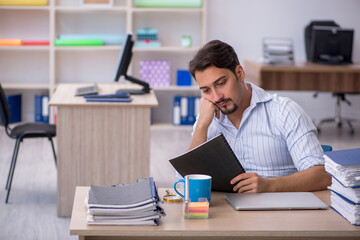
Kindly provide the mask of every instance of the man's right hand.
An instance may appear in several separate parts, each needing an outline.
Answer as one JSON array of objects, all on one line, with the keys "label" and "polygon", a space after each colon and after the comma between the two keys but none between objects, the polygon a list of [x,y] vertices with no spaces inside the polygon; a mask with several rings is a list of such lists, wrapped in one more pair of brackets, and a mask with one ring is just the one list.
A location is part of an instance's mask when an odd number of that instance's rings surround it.
[{"label": "man's right hand", "polygon": [[196,124],[200,124],[203,127],[209,127],[213,119],[214,115],[218,118],[219,118],[219,110],[216,105],[215,105],[204,97],[202,97],[200,101],[200,109],[198,123]]},{"label": "man's right hand", "polygon": [[207,140],[207,132],[209,127],[213,120],[214,114],[218,119],[219,117],[219,109],[211,102],[203,97],[202,97],[200,101],[200,111],[199,115],[190,145],[188,150],[190,150],[198,146],[203,143]]}]

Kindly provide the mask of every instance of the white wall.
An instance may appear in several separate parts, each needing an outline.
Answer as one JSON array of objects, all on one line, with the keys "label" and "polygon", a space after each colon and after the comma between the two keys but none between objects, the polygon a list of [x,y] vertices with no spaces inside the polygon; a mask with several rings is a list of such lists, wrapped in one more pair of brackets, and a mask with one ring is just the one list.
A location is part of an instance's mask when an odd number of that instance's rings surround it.
[{"label": "white wall", "polygon": [[[326,20],[331,19],[338,23],[342,28],[351,28],[355,30],[353,53],[353,62],[360,62],[360,0],[208,0],[208,40],[219,39],[228,43],[233,46],[238,54],[241,63],[246,59],[253,60],[259,60],[262,56],[262,48],[261,41],[263,37],[284,37],[293,39],[295,52],[295,61],[305,61],[304,28],[313,20]],[[318,98],[313,98],[313,92],[279,92],[279,95],[290,97],[299,103],[313,119],[317,119],[326,117],[333,116],[335,100],[330,93],[323,93],[319,94]],[[352,103],[352,107],[343,105],[343,116],[360,118],[360,95],[349,95],[348,98]]]}]

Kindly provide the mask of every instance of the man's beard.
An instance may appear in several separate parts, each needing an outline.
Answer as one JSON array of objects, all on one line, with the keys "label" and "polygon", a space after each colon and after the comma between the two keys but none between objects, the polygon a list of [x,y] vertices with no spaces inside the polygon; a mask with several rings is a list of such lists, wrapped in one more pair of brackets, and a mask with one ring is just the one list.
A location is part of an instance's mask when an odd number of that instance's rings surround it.
[{"label": "man's beard", "polygon": [[234,103],[233,102],[231,99],[225,99],[218,101],[215,103],[218,104],[224,101],[229,101],[233,103],[232,107],[228,109],[229,108],[224,109],[220,107],[217,105],[217,106],[222,113],[226,115],[232,114],[233,113],[238,109],[238,105],[237,105]]}]

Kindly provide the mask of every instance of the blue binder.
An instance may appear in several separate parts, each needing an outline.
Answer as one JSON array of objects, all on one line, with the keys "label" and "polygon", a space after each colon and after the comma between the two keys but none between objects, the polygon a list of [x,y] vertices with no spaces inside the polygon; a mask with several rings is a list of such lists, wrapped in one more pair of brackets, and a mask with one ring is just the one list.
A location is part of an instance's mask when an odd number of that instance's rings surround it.
[{"label": "blue binder", "polygon": [[349,166],[360,165],[360,157],[359,159],[360,153],[360,148],[356,148],[354,149],[350,149],[342,150],[327,152],[323,153],[326,155],[332,160],[336,163],[343,166]]},{"label": "blue binder", "polygon": [[195,123],[196,119],[199,109],[199,101],[200,97],[196,96],[176,96],[174,97],[173,108],[173,124],[176,125],[192,125]]},{"label": "blue binder", "polygon": [[172,119],[173,125],[179,125],[181,124],[180,113],[181,110],[179,109],[181,108],[180,103],[181,105],[180,101],[181,97],[180,96],[176,96],[174,97],[173,108],[173,115]]},{"label": "blue binder", "polygon": [[9,95],[7,96],[7,100],[9,107],[10,116],[9,123],[12,123],[21,122],[22,117],[21,113],[22,109],[22,96],[21,94],[18,94],[14,95]]},{"label": "blue binder", "polygon": [[49,100],[49,96],[47,95],[35,95],[35,122],[41,122],[48,123],[49,121],[49,106],[48,104]]}]

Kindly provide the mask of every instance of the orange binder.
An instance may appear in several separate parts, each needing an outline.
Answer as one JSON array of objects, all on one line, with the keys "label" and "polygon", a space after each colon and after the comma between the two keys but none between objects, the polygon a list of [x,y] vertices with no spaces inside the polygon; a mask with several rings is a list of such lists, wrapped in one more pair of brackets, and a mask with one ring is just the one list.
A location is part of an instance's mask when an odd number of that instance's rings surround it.
[{"label": "orange binder", "polygon": [[15,6],[43,6],[47,5],[48,0],[0,0],[0,5]]},{"label": "orange binder", "polygon": [[22,40],[20,39],[0,39],[0,46],[21,46],[22,44]]}]

